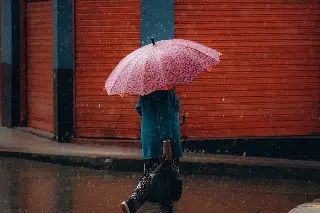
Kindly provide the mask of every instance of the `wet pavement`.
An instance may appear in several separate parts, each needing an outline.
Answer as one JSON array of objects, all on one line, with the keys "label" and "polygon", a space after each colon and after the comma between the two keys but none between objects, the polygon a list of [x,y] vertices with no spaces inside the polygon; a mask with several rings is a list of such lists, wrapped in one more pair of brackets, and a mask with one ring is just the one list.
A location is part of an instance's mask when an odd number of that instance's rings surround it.
[{"label": "wet pavement", "polygon": [[[103,141],[104,145],[69,143],[59,143],[27,133],[29,130],[25,128],[19,128],[19,130],[0,127],[0,156],[24,158],[49,162],[57,162],[61,164],[78,165],[94,168],[100,168],[118,171],[124,171],[137,172],[141,171],[141,151],[135,141],[119,141],[117,140]],[[316,180],[320,181],[320,161],[282,159],[261,157],[214,154],[193,153],[186,151],[181,161],[181,166],[184,173],[189,174],[228,175],[233,176],[244,177],[253,176],[257,177],[292,178],[303,180]]]},{"label": "wet pavement", "polygon": [[[132,192],[140,176],[136,173],[113,172],[93,169],[30,161],[21,159],[7,158],[0,158],[0,213],[107,213],[120,212],[117,205]],[[207,176],[184,176],[183,198],[175,206],[177,213],[213,212],[222,213],[286,213],[298,205],[312,201],[320,196],[320,184],[312,181],[282,180],[253,179]],[[138,212],[157,212],[157,205],[148,203]]]}]

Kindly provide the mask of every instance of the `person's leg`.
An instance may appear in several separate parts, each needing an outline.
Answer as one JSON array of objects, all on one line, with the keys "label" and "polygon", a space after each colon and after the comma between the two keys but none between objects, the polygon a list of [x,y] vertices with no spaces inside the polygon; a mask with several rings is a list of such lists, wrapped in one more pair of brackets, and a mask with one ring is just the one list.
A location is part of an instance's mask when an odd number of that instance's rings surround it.
[{"label": "person's leg", "polygon": [[124,213],[134,213],[146,202],[147,198],[148,189],[149,183],[149,174],[158,164],[158,160],[150,159],[144,161],[144,173],[142,178],[139,182],[136,188],[133,193],[129,198],[128,200],[123,202],[121,207]]},{"label": "person's leg", "polygon": [[172,163],[172,165],[175,171],[179,174],[180,174],[180,158],[178,157],[174,157]]},{"label": "person's leg", "polygon": [[145,176],[143,176],[142,180],[140,180],[136,188],[133,193],[126,202],[130,211],[130,213],[135,213],[146,201],[147,192],[149,183],[148,182],[149,179]]}]

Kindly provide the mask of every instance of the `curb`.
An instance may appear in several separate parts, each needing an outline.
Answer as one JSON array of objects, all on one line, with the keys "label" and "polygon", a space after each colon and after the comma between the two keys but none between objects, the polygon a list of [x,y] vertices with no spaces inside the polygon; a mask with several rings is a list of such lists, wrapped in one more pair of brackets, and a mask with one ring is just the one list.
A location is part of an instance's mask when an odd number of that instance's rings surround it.
[{"label": "curb", "polygon": [[[202,162],[188,161],[188,159],[183,159],[180,164],[180,170],[182,175],[204,175],[227,176],[235,176],[241,178],[246,178],[250,177],[261,178],[290,179],[294,179],[308,181],[320,181],[320,169],[318,168],[285,167],[262,165],[245,165],[217,162]],[[71,156],[47,154],[38,154],[13,151],[6,151],[0,150],[0,157],[8,157],[24,159],[63,165],[67,165],[79,167],[85,167],[100,170],[118,171],[127,172],[143,172],[143,161],[135,159],[120,159],[104,157]]]}]

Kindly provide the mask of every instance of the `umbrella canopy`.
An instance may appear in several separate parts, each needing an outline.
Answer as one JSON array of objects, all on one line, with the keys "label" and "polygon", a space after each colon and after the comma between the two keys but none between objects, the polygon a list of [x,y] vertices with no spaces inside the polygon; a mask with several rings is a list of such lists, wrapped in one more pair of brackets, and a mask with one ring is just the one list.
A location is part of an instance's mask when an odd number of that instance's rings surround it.
[{"label": "umbrella canopy", "polygon": [[220,62],[219,57],[222,54],[213,49],[192,41],[180,39],[173,39],[171,40],[163,40],[140,48],[131,53],[120,61],[107,80],[105,86],[108,95],[123,94],[127,94],[146,95],[156,90],[172,86],[178,84],[191,82],[200,72],[204,71],[209,67],[214,65]]}]

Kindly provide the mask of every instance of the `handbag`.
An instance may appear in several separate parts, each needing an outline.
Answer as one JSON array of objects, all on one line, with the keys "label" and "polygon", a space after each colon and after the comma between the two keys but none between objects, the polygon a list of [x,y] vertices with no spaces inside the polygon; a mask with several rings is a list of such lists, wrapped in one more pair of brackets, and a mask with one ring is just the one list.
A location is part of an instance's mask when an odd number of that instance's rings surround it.
[{"label": "handbag", "polygon": [[148,176],[149,180],[147,199],[149,202],[153,202],[158,203],[168,201],[176,201],[180,200],[182,192],[182,180],[177,169],[175,169],[173,163],[169,162],[162,158],[160,165],[153,170]]}]

